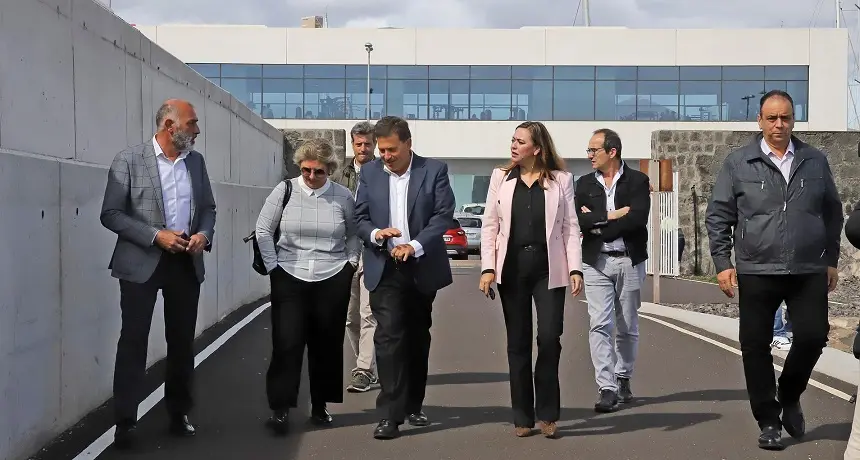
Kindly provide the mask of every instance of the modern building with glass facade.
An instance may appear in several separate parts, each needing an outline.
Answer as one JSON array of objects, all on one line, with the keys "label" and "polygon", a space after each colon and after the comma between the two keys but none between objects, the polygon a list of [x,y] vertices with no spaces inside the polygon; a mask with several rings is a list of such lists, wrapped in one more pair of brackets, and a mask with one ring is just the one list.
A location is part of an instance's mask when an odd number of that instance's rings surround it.
[{"label": "modern building with glass facade", "polygon": [[[388,115],[402,116],[411,122],[415,152],[447,161],[459,204],[483,201],[491,168],[506,161],[513,129],[523,120],[545,121],[562,156],[576,175],[591,170],[584,151],[592,131],[607,126],[620,132],[624,146],[622,157],[633,160],[650,157],[651,132],[663,129],[758,129],[755,121],[760,96],[770,89],[787,90],[794,98],[798,130],[846,130],[848,125],[848,37],[845,29],[792,29],[674,30],[580,27],[503,29],[332,29],[272,28],[260,26],[167,26],[139,27],[148,38],[245,103],[277,128],[337,128],[349,130],[356,121]],[[373,44],[369,57],[364,44]]]}]

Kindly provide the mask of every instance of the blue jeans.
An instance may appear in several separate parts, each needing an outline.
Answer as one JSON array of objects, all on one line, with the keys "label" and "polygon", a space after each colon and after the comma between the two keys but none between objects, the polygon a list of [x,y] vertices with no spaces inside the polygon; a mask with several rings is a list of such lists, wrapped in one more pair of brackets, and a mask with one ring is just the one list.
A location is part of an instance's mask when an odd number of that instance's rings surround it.
[{"label": "blue jeans", "polygon": [[783,312],[786,308],[784,301],[780,306],[776,312],[774,320],[773,333],[773,337],[783,337],[788,338],[788,333],[791,332],[791,324],[786,310],[785,315],[785,322],[783,319]]}]

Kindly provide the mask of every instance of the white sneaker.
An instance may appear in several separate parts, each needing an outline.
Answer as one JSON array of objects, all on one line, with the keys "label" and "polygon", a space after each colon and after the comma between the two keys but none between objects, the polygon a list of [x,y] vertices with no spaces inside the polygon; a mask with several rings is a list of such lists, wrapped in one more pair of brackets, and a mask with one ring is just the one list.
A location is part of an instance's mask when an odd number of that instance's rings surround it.
[{"label": "white sneaker", "polygon": [[771,345],[771,347],[781,351],[786,351],[790,350],[792,342],[790,338],[779,336],[774,336]]}]

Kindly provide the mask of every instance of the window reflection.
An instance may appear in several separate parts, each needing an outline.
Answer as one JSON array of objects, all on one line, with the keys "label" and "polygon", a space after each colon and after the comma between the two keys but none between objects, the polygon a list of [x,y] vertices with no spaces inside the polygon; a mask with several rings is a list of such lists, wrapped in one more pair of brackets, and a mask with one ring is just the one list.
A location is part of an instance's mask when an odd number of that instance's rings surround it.
[{"label": "window reflection", "polygon": [[[408,66],[371,65],[370,117],[375,120],[389,113],[411,119],[452,120],[532,120],[755,121],[760,96],[773,88],[788,91],[795,100],[795,113],[798,121],[808,121],[808,66],[641,66]],[[367,116],[367,65],[235,64],[191,63],[190,67],[215,84],[220,86],[264,118],[363,119]]]}]

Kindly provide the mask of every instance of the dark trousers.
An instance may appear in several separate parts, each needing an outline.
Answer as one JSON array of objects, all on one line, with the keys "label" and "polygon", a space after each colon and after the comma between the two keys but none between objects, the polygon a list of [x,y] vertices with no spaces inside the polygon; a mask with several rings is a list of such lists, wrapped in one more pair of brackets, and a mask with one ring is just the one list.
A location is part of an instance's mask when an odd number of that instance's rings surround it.
[{"label": "dark trousers", "polygon": [[164,252],[150,280],[141,284],[120,280],[122,326],[116,357],[113,386],[116,423],[127,426],[136,422],[138,406],[143,397],[143,383],[145,379],[149,332],[158,292],[161,289],[164,302],[165,337],[167,346],[165,386],[165,402],[168,412],[173,415],[182,415],[189,412],[193,407],[192,382],[194,367],[194,342],[200,290],[200,285],[190,255],[184,254],[172,254]]},{"label": "dark trousers", "polygon": [[[563,330],[565,287],[548,289],[548,257],[545,249],[525,249],[512,247],[507,256],[503,270],[504,283],[498,285],[506,326],[511,398],[515,427],[534,427],[536,415],[540,421],[555,422],[560,418],[560,389],[558,373],[561,350],[560,338]],[[532,353],[533,331],[532,298],[536,306],[538,354],[533,375],[532,368]]]},{"label": "dark trousers", "polygon": [[[769,424],[780,426],[781,404],[790,404],[798,401],[806,388],[812,372],[827,342],[829,330],[828,315],[827,278],[825,273],[802,275],[738,275],[739,305],[739,339],[741,347],[747,389],[753,414],[760,427]],[[793,332],[793,342],[779,380],[779,391],[777,391],[770,344],[772,340],[774,316],[783,299],[791,317]]]},{"label": "dark trousers", "polygon": [[313,406],[321,406],[328,402],[339,403],[343,401],[342,391],[343,379],[343,348],[346,318],[354,269],[351,264],[346,263],[339,273],[325,280],[314,282],[307,282],[294,277],[279,267],[270,274],[271,290],[272,355],[266,378],[266,390],[270,409],[279,411],[297,407],[304,351],[307,345],[309,381],[311,398]]},{"label": "dark trousers", "polygon": [[398,263],[388,260],[377,288],[369,293],[372,312],[377,321],[374,339],[380,388],[376,403],[380,418],[403,424],[407,415],[420,412],[423,406],[428,372],[428,362],[431,343],[432,306],[436,293],[429,294],[420,292],[415,285],[412,270],[414,266],[410,262]]}]

